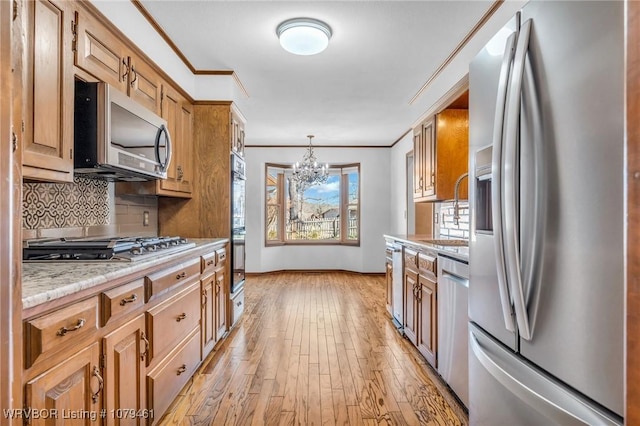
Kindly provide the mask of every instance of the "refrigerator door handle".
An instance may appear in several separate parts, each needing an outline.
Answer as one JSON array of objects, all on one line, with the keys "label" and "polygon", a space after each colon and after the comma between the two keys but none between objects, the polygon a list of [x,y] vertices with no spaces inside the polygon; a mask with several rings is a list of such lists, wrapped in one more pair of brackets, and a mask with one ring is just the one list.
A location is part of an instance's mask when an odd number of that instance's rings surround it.
[{"label": "refrigerator door handle", "polygon": [[526,364],[514,354],[495,342],[476,326],[470,322],[469,331],[469,342],[472,353],[489,374],[503,386],[525,403],[550,419],[549,424],[576,425],[622,425],[622,419],[615,415],[594,405],[571,390]]},{"label": "refrigerator door handle", "polygon": [[508,84],[510,71],[515,49],[516,32],[508,37],[500,70],[493,131],[492,160],[491,202],[494,243],[499,293],[505,327],[509,331],[515,332],[515,328],[506,274],[506,269],[504,251],[502,213],[502,184],[504,119]]},{"label": "refrigerator door handle", "polygon": [[522,280],[518,228],[518,211],[517,207],[519,200],[517,172],[518,168],[518,138],[520,115],[520,108],[525,61],[528,48],[531,25],[530,19],[523,23],[520,29],[514,59],[506,110],[505,125],[505,144],[503,158],[504,171],[502,204],[504,216],[503,230],[504,234],[504,249],[507,277],[510,287],[520,337],[529,340],[533,339],[527,310]]}]

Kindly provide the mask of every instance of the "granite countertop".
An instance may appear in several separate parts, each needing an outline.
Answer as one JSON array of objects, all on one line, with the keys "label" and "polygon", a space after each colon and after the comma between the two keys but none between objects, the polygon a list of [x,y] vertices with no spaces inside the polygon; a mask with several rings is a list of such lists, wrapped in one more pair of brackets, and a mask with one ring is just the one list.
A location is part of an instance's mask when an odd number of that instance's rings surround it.
[{"label": "granite countertop", "polygon": [[137,262],[68,262],[22,263],[22,297],[23,309],[29,309],[41,304],[91,288],[144,270],[154,266],[162,266],[176,258],[187,258],[189,253],[197,253],[210,246],[212,247],[227,242],[228,238],[200,239],[189,238],[189,242],[194,242],[196,246],[184,251]]},{"label": "granite countertop", "polygon": [[[399,242],[413,245],[435,250],[440,254],[446,255],[465,262],[469,261],[469,246],[453,246],[433,244],[425,242],[425,240],[429,240],[436,239],[441,240],[448,239],[445,237],[436,237],[429,235],[417,235],[395,234],[384,234],[384,238],[394,240]],[[457,238],[449,238],[453,240]]]}]

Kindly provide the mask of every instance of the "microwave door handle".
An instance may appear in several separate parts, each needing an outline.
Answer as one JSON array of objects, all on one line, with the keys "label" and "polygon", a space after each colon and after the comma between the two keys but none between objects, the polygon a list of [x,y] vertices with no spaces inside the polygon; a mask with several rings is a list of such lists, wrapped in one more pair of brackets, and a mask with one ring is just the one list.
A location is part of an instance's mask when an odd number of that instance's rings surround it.
[{"label": "microwave door handle", "polygon": [[507,330],[514,332],[515,330],[507,279],[504,250],[502,215],[502,179],[504,158],[503,153],[504,123],[509,76],[515,48],[516,33],[514,32],[507,40],[500,72],[494,122],[491,181],[492,203],[492,217],[494,240],[494,248],[496,256],[498,285],[504,323]]},{"label": "microwave door handle", "polygon": [[[156,136],[155,149],[156,161],[160,164],[160,168],[162,172],[167,170],[171,161],[172,155],[172,147],[171,138],[168,130],[165,125],[161,125],[158,131]],[[166,157],[164,163],[160,161],[160,141],[162,133],[164,133],[166,138],[166,148],[165,146]]]}]

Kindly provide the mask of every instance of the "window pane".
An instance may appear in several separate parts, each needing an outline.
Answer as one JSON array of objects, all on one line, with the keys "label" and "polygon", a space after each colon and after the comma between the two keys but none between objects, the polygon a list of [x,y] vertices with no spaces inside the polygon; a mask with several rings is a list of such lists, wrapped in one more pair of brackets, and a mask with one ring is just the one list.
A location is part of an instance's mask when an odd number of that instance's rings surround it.
[{"label": "window pane", "polygon": [[279,207],[278,205],[267,205],[267,222],[266,226],[267,232],[267,241],[275,241],[280,240],[279,231],[278,215]]},{"label": "window pane", "polygon": [[334,173],[329,176],[326,183],[302,188],[298,186],[296,182],[291,179],[291,175],[287,172],[286,177],[287,211],[286,234],[286,240],[340,240],[340,175]]},{"label": "window pane", "polygon": [[278,172],[272,168],[268,168],[267,172],[266,191],[266,204],[278,204],[277,184],[277,180]]},{"label": "window pane", "polygon": [[350,171],[348,174],[348,183],[349,191],[348,204],[358,204],[359,198],[359,173],[356,171]]},{"label": "window pane", "polygon": [[347,229],[347,233],[346,238],[348,240],[359,240],[359,224],[358,205],[349,205],[348,208]]}]

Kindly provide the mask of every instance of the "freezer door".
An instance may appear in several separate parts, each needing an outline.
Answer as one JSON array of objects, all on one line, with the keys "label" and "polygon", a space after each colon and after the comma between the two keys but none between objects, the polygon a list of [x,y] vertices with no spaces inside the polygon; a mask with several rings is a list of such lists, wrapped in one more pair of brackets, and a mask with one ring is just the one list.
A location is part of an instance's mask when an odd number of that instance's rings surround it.
[{"label": "freezer door", "polygon": [[[523,23],[531,19],[532,27],[529,45],[529,70],[525,69],[525,87],[530,87],[523,93],[520,132],[520,246],[523,280],[532,335],[530,340],[520,339],[519,349],[522,356],[568,385],[619,415],[623,416],[624,314],[624,114],[624,2],[529,2],[522,12]],[[542,182],[541,192],[544,196],[543,221],[531,217],[530,213],[538,210],[532,198],[536,182]],[[539,172],[533,164],[535,139],[541,142],[544,170]],[[534,261],[536,248],[531,245],[537,241],[541,243],[539,260]]]},{"label": "freezer door", "polygon": [[503,102],[507,87],[505,80],[508,74],[502,78],[506,43],[513,42],[516,23],[515,17],[503,28],[475,58],[470,65],[469,78],[469,138],[470,150],[469,179],[470,226],[471,230],[470,249],[469,315],[471,319],[506,345],[515,350],[517,342],[509,297],[508,293],[504,295],[505,288],[501,291],[498,278],[498,267],[500,254],[496,252],[496,245],[501,238],[495,223],[490,227],[492,211],[486,211],[491,204],[487,199],[491,197],[491,180],[484,176],[479,176],[478,167],[491,168],[495,169],[495,165],[484,167],[477,152],[490,152],[486,148],[493,144],[496,131],[501,135],[501,122],[503,113],[498,97],[502,92]]},{"label": "freezer door", "polygon": [[523,426],[558,425],[623,425],[623,419],[593,404],[586,398],[565,385],[532,366],[516,354],[506,348],[473,324],[469,325],[469,340],[470,402],[469,413],[471,425],[519,425]]}]

